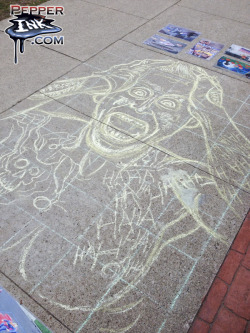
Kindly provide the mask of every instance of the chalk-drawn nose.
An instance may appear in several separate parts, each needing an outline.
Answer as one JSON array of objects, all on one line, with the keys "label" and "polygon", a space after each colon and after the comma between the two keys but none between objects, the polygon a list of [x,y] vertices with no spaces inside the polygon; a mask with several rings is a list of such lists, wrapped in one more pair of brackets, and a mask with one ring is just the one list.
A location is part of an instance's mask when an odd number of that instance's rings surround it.
[{"label": "chalk-drawn nose", "polygon": [[151,111],[152,106],[154,103],[155,98],[152,98],[152,99],[139,103],[136,106],[136,111],[139,113],[143,113],[148,112],[149,114],[152,110]]}]

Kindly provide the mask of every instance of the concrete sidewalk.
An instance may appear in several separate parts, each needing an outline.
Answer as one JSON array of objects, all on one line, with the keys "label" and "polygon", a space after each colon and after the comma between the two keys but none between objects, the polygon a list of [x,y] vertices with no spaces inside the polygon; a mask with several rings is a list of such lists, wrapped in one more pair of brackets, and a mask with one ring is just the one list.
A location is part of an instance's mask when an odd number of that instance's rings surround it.
[{"label": "concrete sidewalk", "polygon": [[[179,333],[188,331],[248,211],[250,199],[249,166],[250,114],[249,79],[213,66],[231,44],[249,47],[248,0],[227,1],[203,0],[154,0],[119,1],[111,0],[54,0],[44,4],[65,6],[65,16],[55,18],[55,23],[62,27],[65,40],[65,46],[37,46],[25,41],[25,53],[19,55],[19,65],[13,64],[13,43],[4,31],[10,24],[8,19],[0,22],[1,55],[0,158],[0,284],[19,300],[56,333],[73,332],[134,332]],[[176,55],[147,46],[143,42],[169,23],[200,31],[202,37],[226,45],[210,62],[190,55],[185,52],[198,41],[186,42],[187,47]]]}]

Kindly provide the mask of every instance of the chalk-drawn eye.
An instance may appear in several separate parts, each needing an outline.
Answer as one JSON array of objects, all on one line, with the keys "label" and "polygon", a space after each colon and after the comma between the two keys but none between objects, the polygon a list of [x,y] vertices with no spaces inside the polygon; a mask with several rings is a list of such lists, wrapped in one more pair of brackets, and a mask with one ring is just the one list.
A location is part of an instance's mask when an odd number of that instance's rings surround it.
[{"label": "chalk-drawn eye", "polygon": [[220,107],[222,103],[222,92],[220,90],[213,88],[211,89],[210,89],[206,95],[207,98],[210,102],[211,103],[216,105]]},{"label": "chalk-drawn eye", "polygon": [[19,159],[15,161],[14,166],[18,169],[22,169],[26,168],[29,164],[29,161],[26,159]]},{"label": "chalk-drawn eye", "polygon": [[29,172],[31,176],[37,176],[39,173],[39,168],[35,167],[33,167],[29,169]]},{"label": "chalk-drawn eye", "polygon": [[45,211],[51,208],[52,204],[52,201],[47,197],[43,196],[39,196],[37,197],[33,200],[33,204],[35,208],[41,211]]},{"label": "chalk-drawn eye", "polygon": [[135,98],[140,100],[144,100],[146,98],[150,97],[152,95],[152,91],[146,88],[142,87],[135,87],[133,88],[128,91],[129,95]]},{"label": "chalk-drawn eye", "polygon": [[160,99],[156,102],[156,103],[158,107],[171,110],[177,110],[179,109],[181,104],[179,100],[174,98],[168,97],[164,97]]},{"label": "chalk-drawn eye", "polygon": [[53,150],[58,148],[59,145],[57,144],[50,144],[49,147],[49,149]]}]

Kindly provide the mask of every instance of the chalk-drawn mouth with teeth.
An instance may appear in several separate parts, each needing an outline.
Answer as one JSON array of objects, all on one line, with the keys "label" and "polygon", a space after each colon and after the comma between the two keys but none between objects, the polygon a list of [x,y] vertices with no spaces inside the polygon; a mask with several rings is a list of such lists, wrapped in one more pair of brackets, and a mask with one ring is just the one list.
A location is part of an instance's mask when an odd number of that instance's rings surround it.
[{"label": "chalk-drawn mouth with teeth", "polygon": [[104,118],[104,123],[110,126],[105,126],[106,135],[117,140],[127,141],[131,141],[131,136],[134,138],[142,138],[147,134],[149,129],[149,125],[144,121],[136,118],[130,115],[119,112],[114,112],[116,113],[109,114]]}]

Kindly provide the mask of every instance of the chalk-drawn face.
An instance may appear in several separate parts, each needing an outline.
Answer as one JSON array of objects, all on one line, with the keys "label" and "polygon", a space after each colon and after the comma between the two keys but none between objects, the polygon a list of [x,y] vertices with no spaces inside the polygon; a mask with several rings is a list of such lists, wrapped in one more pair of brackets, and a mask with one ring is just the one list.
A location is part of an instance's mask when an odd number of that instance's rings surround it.
[{"label": "chalk-drawn face", "polygon": [[2,120],[2,128],[5,128],[7,136],[1,138],[4,145],[1,146],[0,161],[0,194],[12,193],[16,192],[16,197],[31,193],[33,192],[37,183],[43,181],[48,175],[50,171],[45,169],[43,161],[38,159],[36,154],[37,148],[37,141],[40,128],[44,126],[49,120],[47,116],[44,116],[38,113],[31,112],[27,114],[16,114],[12,117],[7,118]]},{"label": "chalk-drawn face", "polygon": [[48,133],[44,134],[39,132],[37,138],[34,143],[34,149],[36,153],[36,156],[37,160],[44,164],[49,165],[50,165],[58,163],[62,155],[61,151],[64,147],[64,144],[67,138],[68,134],[66,133]]},{"label": "chalk-drawn face", "polygon": [[[169,137],[176,132],[176,126],[180,128],[189,127],[195,128],[200,127],[202,131],[210,130],[209,126],[201,126],[203,115],[198,114],[197,110],[203,106],[202,100],[211,107],[222,107],[222,90],[217,80],[213,77],[207,75],[205,71],[198,67],[186,65],[180,62],[174,62],[170,60],[144,60],[115,66],[106,71],[93,73],[91,76],[59,81],[40,91],[47,96],[56,99],[64,98],[68,96],[78,95],[81,99],[83,94],[82,110],[85,114],[85,98],[87,94],[86,105],[90,104],[93,109],[89,109],[91,117],[99,121],[98,123],[89,121],[86,137],[86,142],[89,148],[99,154],[112,159],[130,158],[143,151],[145,142],[151,145],[159,142],[165,136]],[[35,94],[32,99],[41,99],[40,95]]]},{"label": "chalk-drawn face", "polygon": [[[110,154],[111,157],[127,157],[141,150],[143,145],[139,142],[135,143],[134,139],[142,141],[154,140],[159,133],[160,126],[163,125],[166,132],[169,136],[174,130],[173,124],[177,124],[181,117],[188,117],[187,105],[188,103],[188,95],[180,94],[184,86],[184,82],[180,82],[181,78],[164,73],[164,78],[160,70],[158,75],[151,74],[150,72],[146,75],[135,77],[133,82],[121,90],[119,86],[98,102],[93,115],[102,123],[92,128],[88,136],[87,141],[91,148],[101,153]],[[178,89],[174,88],[178,83]]]},{"label": "chalk-drawn face", "polygon": [[2,159],[1,163],[0,174],[1,175],[0,180],[0,193],[5,193],[10,192],[15,190],[24,191],[28,190],[37,179],[43,174],[43,170],[36,164],[33,163],[27,158],[17,152],[13,154],[9,155]]}]

